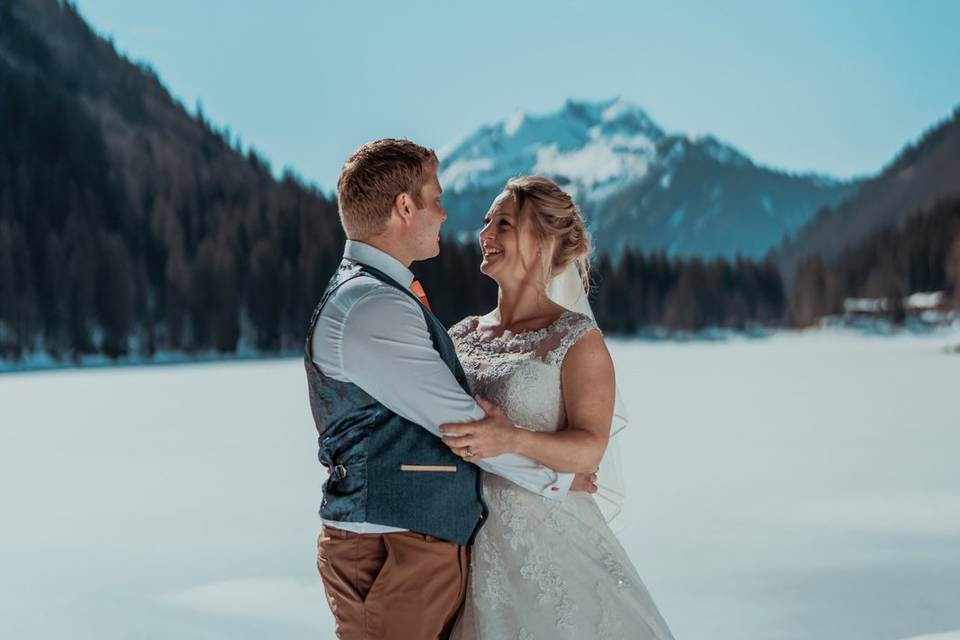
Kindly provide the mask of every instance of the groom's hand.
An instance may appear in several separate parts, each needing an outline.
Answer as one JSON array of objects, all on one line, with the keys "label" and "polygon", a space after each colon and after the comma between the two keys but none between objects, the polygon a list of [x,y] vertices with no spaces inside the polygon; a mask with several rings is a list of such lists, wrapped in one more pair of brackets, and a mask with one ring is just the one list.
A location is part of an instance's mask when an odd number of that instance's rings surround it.
[{"label": "groom's hand", "polygon": [[461,423],[450,423],[441,425],[442,441],[457,455],[470,463],[482,459],[516,451],[515,438],[517,428],[503,413],[498,407],[478,396],[474,396],[477,403],[486,413],[485,417],[476,421]]},{"label": "groom's hand", "polygon": [[596,484],[597,476],[596,472],[591,474],[575,474],[574,479],[571,484],[569,491],[574,492],[585,492],[591,494],[597,493],[598,489]]}]

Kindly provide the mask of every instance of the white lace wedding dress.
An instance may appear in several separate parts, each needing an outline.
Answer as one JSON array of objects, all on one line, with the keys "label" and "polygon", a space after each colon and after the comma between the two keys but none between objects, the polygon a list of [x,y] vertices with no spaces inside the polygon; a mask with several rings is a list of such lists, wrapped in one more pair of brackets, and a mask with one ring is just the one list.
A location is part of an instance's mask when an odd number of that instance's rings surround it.
[{"label": "white lace wedding dress", "polygon": [[[673,638],[630,560],[606,522],[593,498],[587,493],[571,493],[562,501],[541,497],[490,473],[484,475],[483,495],[490,512],[473,545],[471,573],[463,613],[453,633],[452,640],[622,640],[627,639],[664,640]],[[569,310],[547,328],[486,339],[477,331],[478,317],[468,317],[449,330],[473,391],[499,406],[514,423],[542,431],[556,431],[566,425],[559,370],[568,348],[596,325],[590,317]]]}]

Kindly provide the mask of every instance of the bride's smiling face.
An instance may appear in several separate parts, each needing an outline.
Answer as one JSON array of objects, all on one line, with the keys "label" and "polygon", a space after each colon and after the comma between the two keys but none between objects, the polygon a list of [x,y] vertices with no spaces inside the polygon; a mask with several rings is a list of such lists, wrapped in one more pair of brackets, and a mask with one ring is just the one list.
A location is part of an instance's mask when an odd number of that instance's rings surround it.
[{"label": "bride's smiling face", "polygon": [[479,234],[479,239],[483,257],[480,267],[481,272],[500,282],[507,280],[521,280],[538,266],[540,245],[530,226],[519,219],[516,200],[512,193],[505,191],[496,198],[484,218],[484,225]]}]

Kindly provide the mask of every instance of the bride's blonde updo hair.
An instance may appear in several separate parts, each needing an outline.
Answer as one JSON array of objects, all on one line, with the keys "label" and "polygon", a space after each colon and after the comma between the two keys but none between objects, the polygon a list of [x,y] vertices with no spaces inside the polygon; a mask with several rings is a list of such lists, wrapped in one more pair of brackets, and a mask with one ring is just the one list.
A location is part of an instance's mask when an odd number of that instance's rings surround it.
[{"label": "bride's blonde updo hair", "polygon": [[505,184],[505,191],[513,195],[517,208],[518,225],[529,224],[540,244],[546,282],[572,262],[575,263],[586,290],[589,290],[589,278],[590,256],[592,248],[590,235],[586,228],[582,214],[569,195],[550,179],[540,176],[524,176],[511,179]]}]

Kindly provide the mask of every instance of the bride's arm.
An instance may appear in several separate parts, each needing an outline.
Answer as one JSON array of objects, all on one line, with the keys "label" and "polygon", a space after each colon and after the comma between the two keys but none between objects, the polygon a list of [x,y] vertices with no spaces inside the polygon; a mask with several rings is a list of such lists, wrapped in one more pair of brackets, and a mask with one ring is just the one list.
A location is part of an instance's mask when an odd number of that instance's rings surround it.
[{"label": "bride's arm", "polygon": [[615,383],[613,363],[600,332],[593,330],[581,337],[566,353],[561,368],[561,387],[567,423],[563,430],[555,432],[539,432],[516,428],[514,451],[525,455],[550,468],[561,472],[590,473],[596,471],[608,443],[615,399]]},{"label": "bride's arm", "polygon": [[[613,363],[599,331],[593,330],[581,337],[566,353],[561,368],[561,385],[567,424],[563,430],[555,432],[536,432],[517,426],[492,427],[494,421],[485,421],[474,428],[468,423],[441,426],[441,431],[465,434],[459,437],[444,437],[444,442],[462,457],[469,449],[474,455],[465,459],[472,460],[511,451],[524,455],[555,471],[588,474],[596,471],[607,445],[614,408],[615,394],[615,383]],[[481,406],[490,414],[500,410],[487,402],[481,401]]]}]

